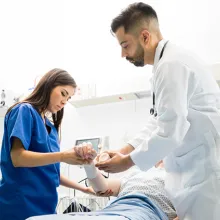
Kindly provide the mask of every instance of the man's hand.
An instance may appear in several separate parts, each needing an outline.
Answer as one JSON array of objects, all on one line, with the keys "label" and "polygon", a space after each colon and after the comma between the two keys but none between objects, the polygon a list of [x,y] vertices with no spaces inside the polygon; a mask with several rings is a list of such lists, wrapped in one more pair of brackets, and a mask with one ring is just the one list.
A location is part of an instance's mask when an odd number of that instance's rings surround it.
[{"label": "man's hand", "polygon": [[108,150],[108,153],[110,157],[111,158],[106,161],[102,162],[95,163],[97,164],[94,166],[98,167],[99,170],[103,170],[106,172],[111,173],[115,173],[122,172],[128,169],[134,165],[133,161],[131,160],[130,155],[124,155],[118,152],[109,152]]}]

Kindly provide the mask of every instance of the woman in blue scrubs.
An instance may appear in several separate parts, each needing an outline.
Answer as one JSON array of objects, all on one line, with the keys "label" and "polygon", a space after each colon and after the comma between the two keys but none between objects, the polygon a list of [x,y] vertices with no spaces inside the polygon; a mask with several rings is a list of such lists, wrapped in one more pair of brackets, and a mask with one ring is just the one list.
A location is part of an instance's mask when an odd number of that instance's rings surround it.
[{"label": "woman in blue scrubs", "polygon": [[[9,109],[5,117],[3,138],[1,154],[1,163],[2,179],[0,183],[0,220],[23,220],[31,216],[50,214],[55,213],[55,209],[58,201],[57,188],[60,184],[65,186],[82,190],[77,185],[60,174],[60,162],[77,165],[81,164],[88,163],[90,159],[83,159],[77,155],[73,148],[64,152],[60,152],[59,137],[60,127],[64,112],[64,106],[74,93],[76,86],[74,79],[66,71],[59,69],[54,69],[44,75],[34,90],[26,99],[16,104]],[[85,192],[92,192],[88,189],[85,189]],[[46,117],[50,112],[51,118]]]}]

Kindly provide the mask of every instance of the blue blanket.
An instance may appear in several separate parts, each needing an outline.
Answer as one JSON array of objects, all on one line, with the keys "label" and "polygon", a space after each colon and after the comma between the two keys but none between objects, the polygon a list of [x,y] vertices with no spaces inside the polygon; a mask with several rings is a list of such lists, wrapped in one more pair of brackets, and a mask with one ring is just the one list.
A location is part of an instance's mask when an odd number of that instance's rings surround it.
[{"label": "blue blanket", "polygon": [[71,213],[74,215],[89,215],[95,216],[93,215],[100,216],[106,215],[109,216],[123,216],[129,219],[130,220],[168,220],[168,218],[165,213],[146,196],[143,194],[137,193],[135,194],[130,194],[116,199],[109,204],[102,210],[93,212],[85,213]]}]

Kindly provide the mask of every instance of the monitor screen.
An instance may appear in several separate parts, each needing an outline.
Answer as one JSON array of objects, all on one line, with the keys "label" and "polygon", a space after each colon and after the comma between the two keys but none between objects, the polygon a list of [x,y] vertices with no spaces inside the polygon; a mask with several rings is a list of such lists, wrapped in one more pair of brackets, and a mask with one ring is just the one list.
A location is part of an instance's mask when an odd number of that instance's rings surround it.
[{"label": "monitor screen", "polygon": [[100,142],[100,138],[90,138],[86,139],[80,139],[76,140],[76,145],[82,144],[84,142],[91,142],[93,147],[96,152],[98,152],[99,151],[98,146]]}]

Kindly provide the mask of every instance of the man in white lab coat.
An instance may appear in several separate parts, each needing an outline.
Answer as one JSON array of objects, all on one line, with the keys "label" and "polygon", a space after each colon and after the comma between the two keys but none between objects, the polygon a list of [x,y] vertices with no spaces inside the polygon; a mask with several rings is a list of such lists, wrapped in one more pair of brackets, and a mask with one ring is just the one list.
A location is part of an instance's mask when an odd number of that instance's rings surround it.
[{"label": "man in white lab coat", "polygon": [[143,3],[133,3],[112,21],[111,28],[117,39],[122,49],[122,56],[136,66],[144,66],[148,64],[153,65],[152,87],[153,101],[152,115],[146,127],[132,140],[124,147],[118,151],[113,152],[109,152],[111,159],[96,165],[100,170],[104,170],[111,173],[124,171],[135,164],[143,170],[147,170],[159,161],[164,158],[165,168],[167,172],[166,182],[166,190],[177,211],[180,220],[220,220],[220,167],[219,163],[220,157],[220,91],[216,82],[204,64],[199,58],[187,51],[178,47],[170,42],[163,39],[159,27],[157,15],[152,7]]}]

